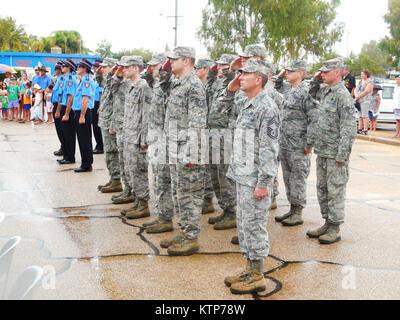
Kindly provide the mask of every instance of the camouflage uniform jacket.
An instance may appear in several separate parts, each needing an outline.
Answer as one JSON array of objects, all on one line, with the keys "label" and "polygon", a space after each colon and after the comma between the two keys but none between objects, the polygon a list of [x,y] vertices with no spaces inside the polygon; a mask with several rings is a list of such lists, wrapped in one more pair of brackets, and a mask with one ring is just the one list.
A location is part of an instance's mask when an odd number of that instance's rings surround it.
[{"label": "camouflage uniform jacket", "polygon": [[130,79],[130,88],[127,90],[125,100],[125,108],[124,113],[125,117],[123,127],[124,135],[128,138],[130,143],[143,146],[147,146],[147,134],[149,118],[149,111],[151,103],[152,92],[146,81],[144,79],[138,78],[133,84]]},{"label": "camouflage uniform jacket", "polygon": [[[237,120],[234,142],[234,151],[231,164],[226,176],[240,184],[253,187],[257,186],[261,188],[271,187],[278,171],[279,138],[280,118],[278,108],[275,103],[268,95],[264,90],[252,99],[241,100],[239,108],[241,110]],[[243,148],[246,148],[246,155],[244,159],[242,155]]]},{"label": "camouflage uniform jacket", "polygon": [[[207,110],[206,93],[203,84],[194,72],[191,72],[180,79],[173,78],[171,73],[169,76],[163,76],[160,82],[160,86],[167,96],[167,103],[164,126],[164,131],[170,142],[178,143],[179,153],[183,150],[187,157],[189,156],[188,152],[190,149],[188,145],[190,139],[190,135],[197,134],[199,145],[199,151],[201,150],[200,145],[201,141],[200,136],[201,130],[207,128]],[[189,163],[188,158],[184,156],[183,163]]]},{"label": "camouflage uniform jacket", "polygon": [[125,99],[127,92],[131,86],[130,80],[125,79],[114,74],[112,81],[112,88],[111,90],[113,98],[113,111],[110,125],[110,129],[118,133],[123,131],[124,122]]},{"label": "camouflage uniform jacket", "polygon": [[275,88],[284,95],[283,108],[281,114],[281,119],[282,123],[281,127],[280,144],[280,148],[285,150],[294,152],[298,151],[302,152],[306,148],[309,150],[313,148],[315,140],[316,128],[318,124],[318,118],[319,114],[316,101],[313,99],[309,93],[309,86],[303,81],[294,89],[290,83],[284,81],[280,77],[275,84]]},{"label": "camouflage uniform jacket", "polygon": [[163,133],[164,123],[165,119],[166,105],[166,96],[160,86],[160,80],[152,76],[147,76],[143,77],[147,82],[152,89],[152,93],[151,104],[149,110],[149,114],[147,142],[149,145],[154,143],[159,140]]},{"label": "camouflage uniform jacket", "polygon": [[111,118],[113,113],[113,96],[111,91],[112,79],[112,74],[110,73],[105,77],[104,86],[104,90],[101,96],[100,106],[99,111],[99,119],[98,126],[104,129],[109,129],[110,127]]},{"label": "camouflage uniform jacket", "polygon": [[322,87],[320,81],[313,79],[311,85],[310,94],[316,99],[320,101],[319,112],[319,118],[316,130],[315,149],[316,154],[324,158],[334,159],[338,162],[345,162],[349,160],[353,144],[355,140],[357,128],[356,123],[354,103],[350,94],[342,81],[331,87],[328,86]]},{"label": "camouflage uniform jacket", "polygon": [[278,107],[280,111],[282,111],[283,105],[283,98],[281,94],[276,90],[274,85],[272,81],[268,81],[267,85],[265,86],[265,90],[267,93],[274,101]]}]

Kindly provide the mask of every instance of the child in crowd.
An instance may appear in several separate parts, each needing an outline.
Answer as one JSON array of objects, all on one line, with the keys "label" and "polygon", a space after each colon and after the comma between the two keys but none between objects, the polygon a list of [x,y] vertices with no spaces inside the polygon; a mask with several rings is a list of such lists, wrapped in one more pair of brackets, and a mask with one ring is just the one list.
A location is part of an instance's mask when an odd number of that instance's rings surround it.
[{"label": "child in crowd", "polygon": [[381,98],[379,93],[382,89],[383,88],[379,85],[375,84],[373,90],[370,107],[369,113],[370,125],[370,130],[372,131],[376,131],[377,125],[377,120],[379,116],[379,109],[381,102]]},{"label": "child in crowd", "polygon": [[43,105],[42,92],[40,92],[41,88],[38,84],[35,84],[32,91],[34,96],[35,96],[35,101],[34,106],[32,110],[31,117],[31,121],[34,121],[34,124],[37,125],[41,124],[43,121]]},{"label": "child in crowd", "polygon": [[46,89],[45,92],[45,96],[46,110],[48,117],[47,123],[52,124],[53,122],[53,105],[51,100],[53,91],[54,84],[50,84]]},{"label": "child in crowd", "polygon": [[30,113],[31,105],[31,97],[32,93],[31,89],[32,85],[32,82],[29,82],[25,84],[25,88],[23,92],[23,101],[24,109],[23,120],[20,121],[20,123],[22,123],[29,122],[31,117],[31,111]]},{"label": "child in crowd", "polygon": [[2,119],[4,120],[8,120],[8,98],[7,87],[6,83],[2,83],[2,85],[0,89],[0,105],[2,112]]},{"label": "child in crowd", "polygon": [[17,117],[19,104],[20,90],[18,85],[17,84],[17,80],[15,76],[11,76],[11,82],[7,89],[8,95],[8,104],[10,111],[10,116],[9,120],[12,121]]}]

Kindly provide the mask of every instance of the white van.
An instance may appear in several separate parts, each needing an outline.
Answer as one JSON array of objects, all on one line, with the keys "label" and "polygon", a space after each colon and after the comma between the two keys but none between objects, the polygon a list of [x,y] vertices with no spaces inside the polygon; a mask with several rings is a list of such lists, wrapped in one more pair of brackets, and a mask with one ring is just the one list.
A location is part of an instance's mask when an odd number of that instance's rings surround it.
[{"label": "white van", "polygon": [[379,83],[379,84],[383,89],[380,93],[382,99],[381,100],[381,104],[379,109],[380,113],[380,114],[378,118],[378,122],[389,123],[396,123],[394,116],[393,110],[394,102],[393,98],[394,90],[396,86],[396,83],[390,83],[386,82],[384,83]]}]

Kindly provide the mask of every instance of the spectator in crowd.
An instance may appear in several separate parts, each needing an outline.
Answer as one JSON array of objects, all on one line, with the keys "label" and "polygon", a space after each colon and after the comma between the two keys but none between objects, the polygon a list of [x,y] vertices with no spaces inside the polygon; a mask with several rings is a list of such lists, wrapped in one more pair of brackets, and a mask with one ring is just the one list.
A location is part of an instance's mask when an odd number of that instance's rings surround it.
[{"label": "spectator in crowd", "polygon": [[372,94],[373,88],[373,82],[370,78],[370,72],[367,70],[361,70],[361,80],[355,91],[355,102],[359,101],[360,107],[359,128],[357,133],[363,135],[368,135],[369,116],[368,112],[369,112]]},{"label": "spectator in crowd", "polygon": [[9,86],[7,87],[8,97],[8,103],[10,111],[10,116],[9,120],[12,121],[17,118],[17,114],[19,105],[20,91],[19,87],[17,84],[17,80],[15,76],[14,76],[12,77],[11,78],[11,82]]},{"label": "spectator in crowd", "polygon": [[7,86],[8,87],[11,83],[11,76],[10,72],[6,72],[4,82]]},{"label": "spectator in crowd", "polygon": [[29,122],[31,115],[30,108],[31,110],[31,97],[32,93],[31,89],[32,85],[32,82],[27,82],[29,83],[26,83],[24,90],[22,94],[23,103],[24,107],[24,113],[23,118],[20,122],[22,123]]},{"label": "spectator in crowd", "polygon": [[47,75],[48,71],[45,66],[42,66],[40,69],[40,75],[37,79],[37,83],[41,88],[41,92],[44,93],[44,92],[48,86],[52,83],[52,81],[49,75]]},{"label": "spectator in crowd", "polygon": [[20,105],[18,111],[18,121],[20,122],[24,122],[25,117],[24,100],[24,93],[26,86],[27,83],[30,82],[27,75],[25,71],[22,71],[21,73],[21,77],[18,81],[19,86],[20,88],[21,96],[20,101]]},{"label": "spectator in crowd", "polygon": [[381,98],[379,93],[382,89],[383,88],[379,85],[375,84],[374,86],[372,95],[371,100],[369,113],[370,125],[370,130],[372,131],[376,131],[377,125],[377,121],[379,114],[379,109],[381,102]]},{"label": "spectator in crowd", "polygon": [[38,79],[41,75],[40,68],[41,67],[37,66],[35,68],[35,76],[33,76],[32,81],[33,85],[37,84]]},{"label": "spectator in crowd", "polygon": [[3,120],[7,120],[9,116],[8,111],[8,96],[7,87],[6,83],[1,83],[0,92],[0,105],[2,113],[2,118]]},{"label": "spectator in crowd", "polygon": [[355,96],[354,92],[356,87],[356,82],[355,77],[351,74],[350,69],[351,68],[347,65],[345,65],[343,72],[343,80],[347,89],[352,96],[353,97]]},{"label": "spectator in crowd", "polygon": [[46,88],[45,93],[45,100],[44,98],[46,110],[48,116],[47,123],[52,124],[53,122],[53,110],[52,97],[54,84],[51,84]]},{"label": "spectator in crowd", "polygon": [[41,88],[38,84],[35,84],[33,88],[33,93],[35,97],[35,102],[34,106],[32,110],[31,119],[34,123],[36,125],[41,124],[43,121],[43,96]]}]

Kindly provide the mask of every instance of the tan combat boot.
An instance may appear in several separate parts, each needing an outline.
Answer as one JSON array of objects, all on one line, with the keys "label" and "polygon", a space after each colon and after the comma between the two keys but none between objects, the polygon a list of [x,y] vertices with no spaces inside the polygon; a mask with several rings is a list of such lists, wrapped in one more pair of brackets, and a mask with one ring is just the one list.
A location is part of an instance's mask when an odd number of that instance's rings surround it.
[{"label": "tan combat boot", "polygon": [[172,245],[168,247],[168,255],[173,256],[188,256],[192,255],[198,251],[199,251],[199,248],[198,239],[189,239],[185,237],[180,242],[173,244]]},{"label": "tan combat boot", "polygon": [[128,189],[129,192],[126,192],[123,196],[118,198],[114,200],[113,199],[113,204],[122,204],[133,203],[135,201],[136,197],[131,193],[131,189]]},{"label": "tan combat boot", "polygon": [[307,236],[311,238],[318,238],[326,233],[329,227],[329,224],[327,219],[325,223],[325,224],[321,227],[315,230],[311,230],[307,232]]},{"label": "tan combat boot", "polygon": [[161,219],[158,219],[158,223],[146,227],[146,233],[151,234],[158,234],[162,233],[171,232],[174,230],[173,227],[173,222],[171,221],[165,221]]},{"label": "tan combat boot", "polygon": [[136,198],[134,202],[132,207],[128,209],[124,209],[120,211],[122,212],[120,212],[122,216],[126,216],[127,213],[133,210],[135,210],[138,204],[138,198]]},{"label": "tan combat boot", "polygon": [[223,220],[227,214],[225,210],[224,212],[219,215],[214,217],[210,217],[208,221],[208,223],[213,225]]},{"label": "tan combat boot", "polygon": [[205,199],[202,210],[202,215],[214,213],[215,211],[215,210],[212,199]]},{"label": "tan combat boot", "polygon": [[247,294],[259,292],[264,291],[266,287],[265,279],[263,273],[263,268],[264,264],[263,259],[259,261],[251,261],[252,266],[252,270],[250,274],[244,281],[233,283],[231,286],[231,292],[235,294]]},{"label": "tan combat boot", "polygon": [[120,192],[123,190],[122,185],[120,179],[113,179],[111,184],[102,188],[100,191],[103,193],[113,193]]},{"label": "tan combat boot", "polygon": [[124,197],[128,196],[131,192],[131,189],[128,187],[124,188],[123,188],[122,192],[120,194],[112,196],[111,199],[113,201],[118,199]]},{"label": "tan combat boot", "polygon": [[222,220],[216,223],[213,228],[216,230],[227,230],[231,229],[236,228],[236,214],[234,213],[229,213],[225,215],[225,216]]},{"label": "tan combat boot", "polygon": [[302,218],[302,210],[304,210],[300,207],[293,206],[293,214],[286,219],[282,221],[282,225],[284,226],[291,227],[295,226],[302,225],[304,222]]},{"label": "tan combat boot", "polygon": [[281,222],[285,220],[290,217],[293,213],[293,211],[294,207],[292,205],[289,212],[280,216],[276,216],[274,221]]},{"label": "tan combat boot", "polygon": [[126,218],[129,219],[139,219],[147,217],[151,216],[150,215],[150,213],[148,205],[148,201],[141,199],[140,200],[139,198],[138,203],[135,209],[131,211],[126,213]]},{"label": "tan combat boot", "polygon": [[232,244],[239,245],[239,240],[238,236],[234,236],[233,238],[232,236],[231,242]]},{"label": "tan combat boot", "polygon": [[237,276],[227,277],[225,278],[224,282],[226,286],[231,287],[232,284],[243,281],[249,276],[252,270],[252,265],[250,259],[247,259],[247,263],[244,271]]},{"label": "tan combat boot", "polygon": [[181,230],[176,236],[170,239],[163,240],[160,242],[160,246],[163,248],[167,248],[172,245],[178,243],[183,240],[184,236],[183,232]]},{"label": "tan combat boot", "polygon": [[144,228],[148,228],[149,227],[160,223],[160,219],[158,218],[155,219],[150,221],[142,224],[142,225]]},{"label": "tan combat boot", "polygon": [[278,205],[277,207],[277,201],[275,197],[274,197],[271,204],[270,210],[274,210],[277,209]]},{"label": "tan combat boot", "polygon": [[327,244],[327,245],[335,243],[341,240],[340,229],[341,228],[337,225],[334,225],[330,224],[327,230],[323,235],[319,237],[319,242],[322,244]]},{"label": "tan combat boot", "polygon": [[112,178],[110,178],[109,182],[104,185],[100,185],[99,184],[98,189],[100,192],[103,187],[108,187],[112,182]]}]

